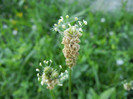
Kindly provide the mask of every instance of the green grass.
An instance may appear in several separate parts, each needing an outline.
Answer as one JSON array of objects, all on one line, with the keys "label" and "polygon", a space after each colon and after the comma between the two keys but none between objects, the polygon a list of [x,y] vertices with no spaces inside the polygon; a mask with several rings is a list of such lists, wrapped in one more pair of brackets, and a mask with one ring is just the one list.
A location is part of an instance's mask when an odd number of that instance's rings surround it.
[{"label": "green grass", "polygon": [[[57,33],[55,33],[52,29],[53,24],[57,22],[60,16],[64,16],[67,14],[73,17],[76,16],[84,19],[88,21],[88,25],[84,29],[83,35],[81,38],[81,44],[80,53],[78,58],[77,65],[73,68],[72,73],[72,99],[97,99],[101,97],[111,97],[111,99],[117,99],[126,98],[125,90],[123,88],[122,82],[125,80],[132,80],[133,78],[132,67],[133,69],[133,14],[126,11],[124,5],[121,10],[110,13],[98,12],[92,12],[89,7],[90,3],[88,1],[79,3],[78,1],[69,2],[64,0],[27,0],[13,0],[10,2],[7,0],[2,0],[0,3],[0,98],[3,99],[50,99],[50,94],[46,86],[41,86],[37,80],[36,72],[35,70],[38,65],[40,61],[51,59],[54,61],[53,67],[57,68],[57,64],[61,64],[64,70],[67,68],[65,64],[65,59],[62,52],[63,45],[60,44],[61,40],[61,36]],[[65,80],[63,87],[56,87],[54,91],[54,95],[60,99],[68,99],[68,84]],[[116,60],[121,59],[125,62],[121,66],[117,66]],[[17,35],[12,34],[13,30],[17,30]],[[104,23],[101,22],[101,17],[106,19]],[[23,16],[19,16],[17,15],[23,12]],[[6,24],[8,28],[2,28]]]}]

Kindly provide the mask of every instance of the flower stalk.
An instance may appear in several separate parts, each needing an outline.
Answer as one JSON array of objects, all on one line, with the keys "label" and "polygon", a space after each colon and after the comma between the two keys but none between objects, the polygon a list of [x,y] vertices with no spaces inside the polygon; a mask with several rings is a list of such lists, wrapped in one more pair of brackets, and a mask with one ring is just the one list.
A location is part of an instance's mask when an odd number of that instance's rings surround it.
[{"label": "flower stalk", "polygon": [[54,90],[50,90],[50,92],[52,99],[56,99],[55,98],[53,91]]},{"label": "flower stalk", "polygon": [[71,68],[69,68],[69,99],[71,99]]}]

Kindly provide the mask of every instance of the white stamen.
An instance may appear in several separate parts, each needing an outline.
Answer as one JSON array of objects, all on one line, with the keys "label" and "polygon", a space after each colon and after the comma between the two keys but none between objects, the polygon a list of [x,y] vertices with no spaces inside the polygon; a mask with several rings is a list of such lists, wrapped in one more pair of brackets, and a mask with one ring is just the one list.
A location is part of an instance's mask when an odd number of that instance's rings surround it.
[{"label": "white stamen", "polygon": [[40,71],[37,67],[36,71]]}]

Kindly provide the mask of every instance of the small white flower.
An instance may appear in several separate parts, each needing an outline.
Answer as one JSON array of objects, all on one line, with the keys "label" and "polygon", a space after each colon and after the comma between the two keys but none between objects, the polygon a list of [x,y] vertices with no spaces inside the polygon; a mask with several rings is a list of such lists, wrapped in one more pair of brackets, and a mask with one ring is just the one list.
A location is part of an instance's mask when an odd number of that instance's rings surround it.
[{"label": "small white flower", "polygon": [[66,79],[64,75],[63,78],[64,81]]},{"label": "small white flower", "polygon": [[44,80],[45,83],[49,82],[47,81],[49,80]]},{"label": "small white flower", "polygon": [[62,15],[60,20],[59,18],[58,24],[61,24],[59,23],[63,22],[63,18]]},{"label": "small white flower", "polygon": [[32,25],[32,30],[36,30],[36,25]]},{"label": "small white flower", "polygon": [[75,21],[79,20],[77,19],[79,18],[75,17]]},{"label": "small white flower", "polygon": [[59,74],[62,76],[63,76],[63,73]]},{"label": "small white flower", "polygon": [[38,77],[38,80],[40,80],[40,77]]},{"label": "small white flower", "polygon": [[63,17],[61,15],[60,17],[63,22]]},{"label": "small white flower", "polygon": [[13,32],[13,35],[17,35],[18,30],[17,32],[17,30],[13,30],[12,34]]},{"label": "small white flower", "polygon": [[82,28],[79,28],[79,31],[82,32],[83,32]]},{"label": "small white flower", "polygon": [[76,24],[73,26],[78,27],[78,25]]},{"label": "small white flower", "polygon": [[64,76],[66,77],[67,78],[68,78],[68,74]]},{"label": "small white flower", "polygon": [[86,26],[87,25],[87,21],[83,20],[83,22]]},{"label": "small white flower", "polygon": [[46,88],[51,87],[49,86],[51,85],[47,84],[48,87]]},{"label": "small white flower", "polygon": [[48,80],[45,80],[45,82],[48,82]]},{"label": "small white flower", "polygon": [[63,22],[63,18],[61,18],[60,21]]},{"label": "small white flower", "polygon": [[59,86],[63,86],[63,84],[58,84]]},{"label": "small white flower", "polygon": [[46,60],[42,61],[45,63],[46,63]]},{"label": "small white flower", "polygon": [[61,79],[62,80],[64,80],[65,79],[64,75]]},{"label": "small white flower", "polygon": [[41,85],[43,85],[43,81],[41,81]]},{"label": "small white flower", "polygon": [[82,26],[82,25],[81,21],[78,21],[79,25]]},{"label": "small white flower", "polygon": [[61,25],[63,26],[61,27],[65,29],[65,25]]},{"label": "small white flower", "polygon": [[47,65],[49,61],[46,61],[46,63]]},{"label": "small white flower", "polygon": [[64,80],[63,76],[62,78],[61,76],[60,80]]},{"label": "small white flower", "polygon": [[57,26],[57,24],[54,24],[54,26]]},{"label": "small white flower", "polygon": [[127,91],[127,87],[128,83],[124,83],[126,84],[123,84],[125,90],[126,89]]},{"label": "small white flower", "polygon": [[37,77],[39,77],[39,73],[37,73]]},{"label": "small white flower", "polygon": [[57,28],[54,28],[55,31],[57,31]]},{"label": "small white flower", "polygon": [[126,84],[123,84],[124,89],[129,91],[131,88],[130,88],[128,83],[124,83]]},{"label": "small white flower", "polygon": [[71,47],[71,44],[69,44],[69,47]]},{"label": "small white flower", "polygon": [[62,70],[62,66],[60,65],[59,66]]},{"label": "small white flower", "polygon": [[45,73],[43,72],[42,76],[45,76]]},{"label": "small white flower", "polygon": [[111,31],[108,33],[111,35],[115,34]]},{"label": "small white flower", "polygon": [[65,70],[66,73],[69,73],[67,72],[69,71]]},{"label": "small white flower", "polygon": [[49,61],[52,63],[52,60]]},{"label": "small white flower", "polygon": [[61,23],[61,20],[59,18],[58,25]]},{"label": "small white flower", "polygon": [[106,21],[105,18],[101,18],[101,22],[104,23]]},{"label": "small white flower", "polygon": [[64,79],[68,78],[66,77],[68,76],[64,75]]},{"label": "small white flower", "polygon": [[68,23],[68,26],[71,27],[71,25],[72,24]]},{"label": "small white flower", "polygon": [[41,61],[39,65],[42,66],[42,65]]},{"label": "small white flower", "polygon": [[119,59],[116,61],[117,65],[121,65],[124,64],[123,60],[121,59]]},{"label": "small white flower", "polygon": [[5,25],[4,23],[3,28],[6,29],[7,27],[6,23]]},{"label": "small white flower", "polygon": [[66,15],[67,20],[69,17],[69,15]]},{"label": "small white flower", "polygon": [[74,26],[70,29],[73,31],[75,31],[76,27]]},{"label": "small white flower", "polygon": [[37,67],[36,71],[40,71]]}]

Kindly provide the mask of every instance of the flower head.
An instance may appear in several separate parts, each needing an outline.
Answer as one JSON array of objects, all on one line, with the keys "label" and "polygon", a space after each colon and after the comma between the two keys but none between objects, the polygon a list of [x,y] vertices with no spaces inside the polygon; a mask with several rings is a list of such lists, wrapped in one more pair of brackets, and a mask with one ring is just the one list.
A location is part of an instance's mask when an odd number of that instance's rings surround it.
[{"label": "flower head", "polygon": [[[59,24],[55,27],[58,28],[59,31],[58,32],[63,34],[62,44],[64,44],[64,47],[63,52],[64,56],[66,59],[66,66],[67,64],[70,68],[74,66],[75,66],[76,62],[79,52],[78,52],[80,48],[80,45],[78,44],[80,41],[80,37],[82,36],[81,32],[83,32],[82,26],[85,25],[87,25],[87,21],[83,20],[83,22],[79,21],[77,23],[78,18],[76,16],[73,21],[69,21],[65,21],[65,19],[67,20],[69,17],[67,14],[66,17],[67,18],[63,18],[61,15],[61,19],[64,19],[64,21],[62,21],[62,24]],[[68,25],[65,25],[66,24]]]},{"label": "flower head", "polygon": [[39,81],[41,81],[41,85],[42,85],[46,84],[48,89],[53,89],[55,85],[60,85],[58,86],[63,85],[61,84],[62,80],[65,80],[60,78],[64,78],[64,75],[66,80],[67,77],[65,76],[69,74],[65,72],[63,73],[61,73],[55,69],[51,67],[52,60],[46,61],[45,59],[43,62],[44,64],[41,63],[41,65],[42,69],[38,69],[37,67],[36,71],[38,72],[37,75]]},{"label": "flower head", "polygon": [[[54,28],[57,28],[55,31],[57,30],[59,33],[63,34],[62,44],[64,44],[64,47],[63,52],[64,56],[66,59],[66,66],[67,64],[70,68],[74,66],[75,66],[76,62],[79,52],[78,52],[80,48],[80,45],[78,44],[80,41],[80,37],[82,36],[81,32],[83,32],[82,26],[83,27],[85,25],[87,25],[87,21],[83,20],[83,22],[79,21],[77,21],[78,19],[78,17],[75,17],[74,20],[71,21],[68,20],[69,16],[67,15],[66,14],[66,18],[63,18],[61,15],[61,19],[60,19],[58,20],[61,20],[62,19],[63,20],[65,20],[60,22],[58,21],[58,23],[61,23],[56,26],[56,27],[54,25]],[[66,19],[68,21],[65,21]],[[71,18],[69,19],[71,20]]]},{"label": "flower head", "polygon": [[123,85],[124,89],[128,91],[133,90],[133,81],[129,81],[131,82],[125,82]]}]

